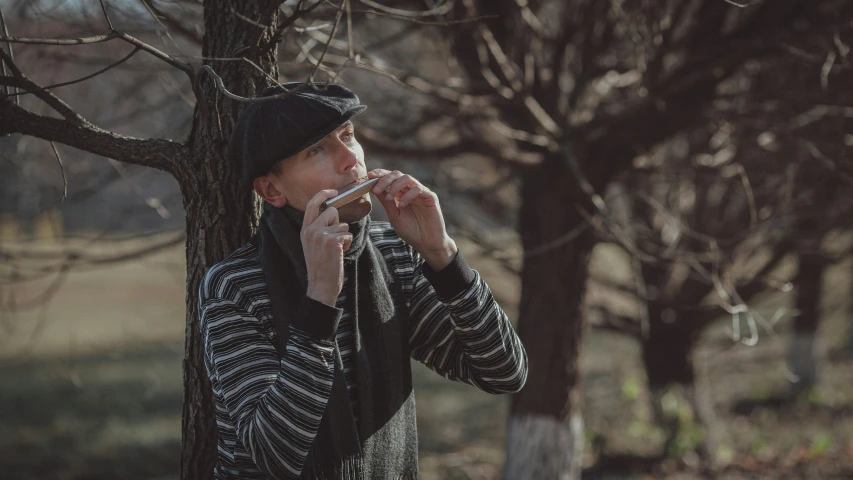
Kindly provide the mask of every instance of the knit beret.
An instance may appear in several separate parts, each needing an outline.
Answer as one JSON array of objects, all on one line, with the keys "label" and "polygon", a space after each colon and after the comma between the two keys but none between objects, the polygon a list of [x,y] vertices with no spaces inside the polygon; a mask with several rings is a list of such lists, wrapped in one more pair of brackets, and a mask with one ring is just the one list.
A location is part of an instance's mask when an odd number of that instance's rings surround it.
[{"label": "knit beret", "polygon": [[[307,85],[296,93],[267,101],[251,103],[239,117],[228,146],[228,158],[242,169],[242,178],[251,184],[256,177],[266,175],[274,164],[309,147],[331,133],[352,117],[364,111],[368,107],[361,105],[356,94],[342,85],[314,82],[315,87]],[[261,93],[261,97],[277,95],[304,85],[302,82],[287,82],[279,86],[268,87]]]}]

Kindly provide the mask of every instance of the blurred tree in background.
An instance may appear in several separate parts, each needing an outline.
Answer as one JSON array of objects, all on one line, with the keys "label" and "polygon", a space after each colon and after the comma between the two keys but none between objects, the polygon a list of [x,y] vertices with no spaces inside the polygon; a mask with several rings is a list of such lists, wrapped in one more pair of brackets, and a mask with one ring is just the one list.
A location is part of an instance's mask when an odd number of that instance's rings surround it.
[{"label": "blurred tree in background", "polygon": [[[645,304],[638,328],[651,387],[693,380],[690,351],[702,327],[725,312],[745,319],[754,342],[759,322],[747,301],[767,289],[766,277],[793,245],[793,235],[817,237],[844,214],[813,225],[815,212],[799,208],[806,192],[785,192],[786,178],[798,178],[833,199],[817,175],[809,179],[800,171],[814,164],[813,140],[836,146],[843,143],[843,79],[850,76],[847,62],[850,12],[843,2],[753,2],[748,6],[720,0],[656,2],[535,2],[466,0],[444,18],[487,15],[480,23],[464,27],[445,42],[448,67],[437,72],[417,70],[426,80],[406,78],[408,85],[430,85],[435,101],[422,116],[423,124],[441,124],[450,143],[393,146],[391,139],[409,137],[393,130],[368,147],[440,159],[463,152],[485,154],[520,182],[518,226],[524,250],[519,332],[530,351],[530,374],[526,388],[513,398],[505,478],[573,478],[579,475],[583,437],[579,398],[578,363],[590,253],[603,238],[620,245],[635,258],[635,277],[642,288],[629,287]],[[619,178],[626,179],[624,193],[630,200],[629,222],[619,222],[601,195]],[[769,258],[740,272],[760,249],[771,249]]]}]

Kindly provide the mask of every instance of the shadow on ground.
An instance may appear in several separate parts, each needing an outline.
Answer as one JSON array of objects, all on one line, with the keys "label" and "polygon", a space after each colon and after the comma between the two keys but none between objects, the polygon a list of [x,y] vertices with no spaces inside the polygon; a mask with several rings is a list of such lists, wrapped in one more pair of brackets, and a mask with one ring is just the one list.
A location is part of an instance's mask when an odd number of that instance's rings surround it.
[{"label": "shadow on ground", "polygon": [[173,348],[153,347],[127,354],[103,353],[72,357],[44,358],[34,361],[0,365],[0,465],[3,479],[130,479],[177,478],[180,467],[181,363],[182,355]]}]

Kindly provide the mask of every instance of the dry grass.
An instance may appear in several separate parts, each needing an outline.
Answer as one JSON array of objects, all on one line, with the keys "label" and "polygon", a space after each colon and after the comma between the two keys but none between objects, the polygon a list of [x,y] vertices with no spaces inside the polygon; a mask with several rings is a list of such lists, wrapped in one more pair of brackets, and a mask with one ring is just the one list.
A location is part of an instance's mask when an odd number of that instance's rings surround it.
[{"label": "dry grass", "polygon": [[[3,320],[0,361],[0,477],[19,479],[157,479],[178,478],[180,449],[181,373],[184,324],[183,248],[177,247],[140,261],[72,273],[49,308],[44,332],[28,345],[40,312],[24,312]],[[722,434],[721,454],[730,464],[718,472],[719,478],[842,478],[853,473],[853,362],[837,352],[846,337],[848,280],[840,270],[832,272],[832,290],[824,308],[830,315],[820,333],[821,378],[816,390],[799,402],[774,407],[773,400],[788,387],[784,359],[785,335],[763,337],[756,347],[732,346],[719,325],[707,332],[700,353]],[[587,448],[587,478],[704,478],[702,472],[684,463],[672,460],[614,466],[601,462],[615,455],[656,455],[662,447],[662,433],[653,425],[637,346],[624,338],[593,332],[584,341],[586,426],[593,448]],[[465,385],[451,383],[416,364],[415,368],[422,479],[497,479],[502,464],[507,398],[490,396]],[[518,298],[518,281],[480,255],[474,246],[460,242],[467,258],[489,282],[495,294],[513,316]],[[38,293],[38,284],[15,292],[21,300]]]}]

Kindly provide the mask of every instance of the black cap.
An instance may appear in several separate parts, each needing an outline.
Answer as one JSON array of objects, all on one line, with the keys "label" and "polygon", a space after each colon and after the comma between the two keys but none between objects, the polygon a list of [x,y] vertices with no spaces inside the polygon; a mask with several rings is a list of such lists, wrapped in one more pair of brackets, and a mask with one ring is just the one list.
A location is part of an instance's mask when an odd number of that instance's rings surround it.
[{"label": "black cap", "polygon": [[314,82],[315,87],[299,82],[287,82],[279,86],[268,87],[261,93],[261,97],[277,95],[304,85],[298,92],[279,98],[253,103],[241,114],[229,142],[228,153],[230,161],[241,166],[243,179],[250,183],[259,176],[267,174],[274,164],[307,148],[320,140],[354,116],[364,111],[367,107],[360,104],[357,95],[342,85]]}]

